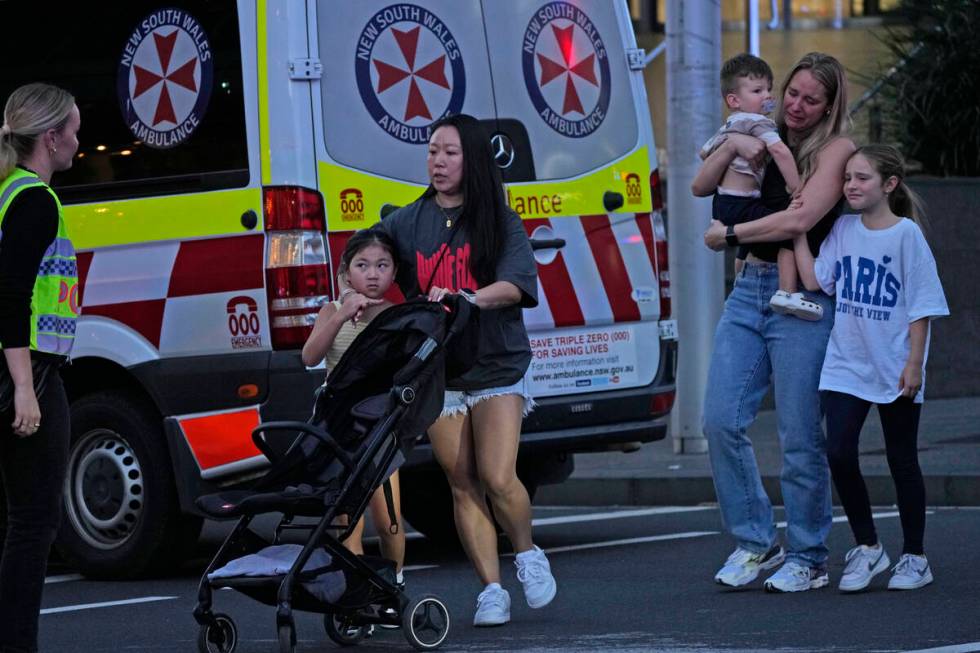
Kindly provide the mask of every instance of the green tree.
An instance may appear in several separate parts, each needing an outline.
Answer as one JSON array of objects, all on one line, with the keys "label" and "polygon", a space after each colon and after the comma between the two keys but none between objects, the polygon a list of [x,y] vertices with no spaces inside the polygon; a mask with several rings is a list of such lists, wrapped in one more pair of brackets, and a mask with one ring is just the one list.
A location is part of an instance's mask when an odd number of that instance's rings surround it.
[{"label": "green tree", "polygon": [[980,176],[980,49],[976,35],[980,25],[980,0],[904,0],[900,10],[908,19],[907,25],[887,28],[883,41],[899,61],[906,60],[886,82],[883,91],[888,128],[908,159],[919,163],[923,173],[945,176]]}]

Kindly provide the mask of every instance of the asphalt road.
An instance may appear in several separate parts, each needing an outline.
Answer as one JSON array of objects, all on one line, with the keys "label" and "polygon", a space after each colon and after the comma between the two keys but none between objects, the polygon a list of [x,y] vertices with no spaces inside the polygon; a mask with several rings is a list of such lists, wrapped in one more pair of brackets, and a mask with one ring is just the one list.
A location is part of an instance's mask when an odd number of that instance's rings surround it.
[{"label": "asphalt road", "polygon": [[[911,651],[941,653],[980,651],[980,545],[980,509],[931,509],[927,529],[927,548],[937,582],[921,591],[886,592],[887,573],[876,578],[870,592],[843,596],[836,591],[844,553],[851,545],[850,532],[842,517],[835,523],[829,542],[832,550],[831,587],[795,595],[770,595],[761,590],[761,579],[747,590],[732,591],[713,584],[712,576],[732,547],[721,532],[717,508],[707,506],[672,508],[535,508],[535,541],[548,551],[560,587],[555,602],[541,610],[528,609],[508,557],[504,567],[504,583],[513,598],[512,621],[508,626],[477,630],[470,625],[478,584],[462,553],[413,538],[409,541],[407,582],[411,591],[436,593],[448,603],[454,620],[444,651],[565,651],[667,651],[688,652],[755,651],[787,653],[818,651]],[[90,582],[56,565],[50,570],[41,622],[43,652],[195,651],[198,628],[190,615],[195,605],[198,576],[223,535],[221,525],[210,525],[201,541],[200,556],[167,578],[128,582]],[[278,651],[274,610],[231,591],[216,592],[215,609],[232,615],[239,629],[238,653],[273,653]],[[338,648],[326,639],[319,615],[297,614],[298,652],[329,651]],[[893,508],[876,509],[878,532],[894,560],[900,552],[901,528]],[[399,631],[380,631],[350,651],[411,651]]]}]

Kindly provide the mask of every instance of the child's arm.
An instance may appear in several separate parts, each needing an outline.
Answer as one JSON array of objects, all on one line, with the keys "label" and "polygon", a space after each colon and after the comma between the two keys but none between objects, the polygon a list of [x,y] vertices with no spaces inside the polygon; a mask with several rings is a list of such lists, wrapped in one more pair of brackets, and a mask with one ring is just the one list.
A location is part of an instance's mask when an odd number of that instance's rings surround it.
[{"label": "child's arm", "polygon": [[302,360],[305,365],[310,366],[316,365],[322,361],[331,347],[340,329],[345,321],[355,319],[367,307],[383,303],[383,300],[370,299],[356,292],[346,296],[339,310],[331,303],[327,303],[320,309],[312,331],[302,350]]},{"label": "child's arm", "polygon": [[801,186],[801,180],[797,169],[795,160],[792,153],[783,141],[777,141],[767,146],[768,150],[781,173],[791,194],[797,193]]},{"label": "child's arm", "polygon": [[730,134],[727,139],[712,152],[703,162],[692,182],[691,190],[693,195],[700,197],[709,196],[713,194],[720,183],[729,165],[737,154],[750,161],[760,161],[765,151],[765,144],[756,137],[743,134]]},{"label": "child's arm", "polygon": [[345,320],[332,302],[324,305],[319,311],[312,331],[302,349],[302,360],[305,365],[310,366],[316,365],[322,361],[332,345]]},{"label": "child's arm", "polygon": [[804,286],[807,290],[812,292],[822,290],[815,272],[815,260],[810,249],[806,233],[794,238],[794,251],[797,267]]},{"label": "child's arm", "polygon": [[918,394],[922,384],[922,370],[928,326],[928,317],[913,321],[909,325],[910,347],[909,355],[899,381],[899,388],[901,396],[913,398]]}]

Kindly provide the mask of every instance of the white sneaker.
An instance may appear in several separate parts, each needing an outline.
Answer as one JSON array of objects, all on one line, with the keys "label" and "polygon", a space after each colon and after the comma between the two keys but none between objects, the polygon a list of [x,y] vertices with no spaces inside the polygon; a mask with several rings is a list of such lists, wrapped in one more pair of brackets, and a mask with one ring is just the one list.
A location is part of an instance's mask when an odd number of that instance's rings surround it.
[{"label": "white sneaker", "polygon": [[933,582],[933,576],[928,561],[924,555],[903,554],[893,569],[893,574],[888,584],[888,590],[908,590],[921,588]]},{"label": "white sneaker", "polygon": [[717,583],[732,587],[737,587],[745,585],[755,580],[761,571],[774,568],[783,562],[785,553],[781,546],[773,545],[769,551],[765,553],[757,554],[739,547],[729,556],[724,565],[717,573],[714,578]]},{"label": "white sneaker", "polygon": [[855,592],[867,588],[874,576],[886,570],[890,564],[890,559],[880,543],[874,546],[860,545],[853,548],[845,555],[845,567],[839,585],[839,590],[843,592]]},{"label": "white sneaker", "polygon": [[770,298],[770,306],[774,312],[778,313],[791,315],[807,321],[819,321],[823,315],[823,309],[821,305],[807,298],[801,292],[789,293],[785,291],[779,290]]},{"label": "white sneaker", "polygon": [[546,606],[554,599],[557,589],[556,582],[551,572],[550,564],[544,552],[535,545],[532,549],[515,555],[515,564],[517,571],[517,578],[522,583],[526,600],[530,608],[540,608]]},{"label": "white sneaker", "polygon": [[508,592],[497,583],[491,583],[478,595],[476,612],[474,616],[473,625],[479,627],[503,625],[510,621],[510,612],[511,600]]},{"label": "white sneaker", "polygon": [[829,577],[826,568],[808,567],[793,561],[788,561],[772,576],[765,581],[764,588],[767,592],[799,592],[824,587],[829,584]]}]

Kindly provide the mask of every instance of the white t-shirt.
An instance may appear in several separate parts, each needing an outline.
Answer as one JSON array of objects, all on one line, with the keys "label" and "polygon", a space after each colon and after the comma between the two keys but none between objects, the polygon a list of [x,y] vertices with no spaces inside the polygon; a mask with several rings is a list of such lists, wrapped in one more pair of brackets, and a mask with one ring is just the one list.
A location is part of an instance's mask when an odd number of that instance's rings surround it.
[{"label": "white t-shirt", "polygon": [[[744,112],[735,112],[729,116],[725,123],[702,147],[700,151],[701,158],[705,159],[715,150],[728,139],[729,134],[745,134],[761,139],[768,147],[781,141],[776,124],[773,120],[764,115]],[[729,165],[730,169],[738,173],[753,176],[760,188],[765,170],[765,164],[754,166],[748,161],[737,154]],[[719,188],[719,193],[726,194],[723,189]]]},{"label": "white t-shirt", "polygon": [[[836,297],[836,313],[818,388],[846,393],[874,403],[891,403],[900,396],[899,382],[910,351],[909,323],[920,319],[947,316],[949,312],[932,253],[919,227],[911,219],[903,219],[891,227],[881,230],[868,230],[858,215],[843,215],[837,221],[822,245],[815,264],[816,278],[825,292]],[[922,373],[923,385],[913,401],[923,403],[925,383],[925,364],[928,352],[929,335],[927,331]]]}]

